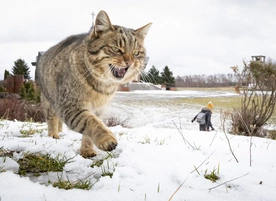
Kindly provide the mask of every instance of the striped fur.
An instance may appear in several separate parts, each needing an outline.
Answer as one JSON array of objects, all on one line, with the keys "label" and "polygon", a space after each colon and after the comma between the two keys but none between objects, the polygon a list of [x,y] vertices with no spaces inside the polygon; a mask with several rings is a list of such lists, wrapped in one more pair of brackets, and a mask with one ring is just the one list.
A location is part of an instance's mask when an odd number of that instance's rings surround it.
[{"label": "striped fur", "polygon": [[112,25],[108,16],[103,10],[97,16],[95,23],[94,29],[91,33],[72,36],[62,41],[45,52],[38,64],[37,71],[38,78],[41,91],[41,100],[44,107],[48,126],[48,135],[54,138],[59,138],[58,134],[62,129],[62,121],[71,129],[82,134],[83,134],[80,152],[83,157],[91,157],[97,155],[93,148],[94,143],[100,150],[110,151],[116,148],[117,144],[117,140],[100,119],[105,106],[112,98],[119,85],[127,83],[131,81],[139,74],[143,71],[146,53],[146,51],[143,45],[144,39],[152,23],[136,30],[125,28],[120,26]]}]

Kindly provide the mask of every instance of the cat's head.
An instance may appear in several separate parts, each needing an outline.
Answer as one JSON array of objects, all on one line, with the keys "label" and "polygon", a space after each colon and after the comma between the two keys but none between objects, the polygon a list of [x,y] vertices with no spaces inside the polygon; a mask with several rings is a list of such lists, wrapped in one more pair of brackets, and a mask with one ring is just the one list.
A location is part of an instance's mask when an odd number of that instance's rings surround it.
[{"label": "cat's head", "polygon": [[145,64],[146,51],[144,47],[144,39],[152,23],[150,23],[140,28],[135,30],[116,25],[112,25],[110,20],[108,16],[105,11],[100,11],[97,16],[95,23],[94,30],[90,33],[87,45],[87,51],[88,65],[90,72],[97,76],[97,78],[102,79],[108,82],[114,83],[121,84],[129,82],[133,80],[144,70]]}]

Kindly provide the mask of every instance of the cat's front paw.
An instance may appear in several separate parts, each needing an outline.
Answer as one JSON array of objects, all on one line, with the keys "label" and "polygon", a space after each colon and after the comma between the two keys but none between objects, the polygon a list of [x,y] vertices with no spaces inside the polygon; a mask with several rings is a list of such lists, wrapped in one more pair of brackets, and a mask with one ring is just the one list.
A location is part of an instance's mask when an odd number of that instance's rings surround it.
[{"label": "cat's front paw", "polygon": [[96,151],[95,151],[92,149],[85,149],[81,148],[80,151],[81,156],[85,158],[91,158],[97,155]]},{"label": "cat's front paw", "polygon": [[56,139],[60,139],[59,135],[54,133],[48,133],[48,136],[53,138]]},{"label": "cat's front paw", "polygon": [[98,148],[105,151],[111,151],[115,149],[118,144],[117,141],[111,132],[109,133],[105,135],[104,135],[98,139],[97,140],[95,143]]}]

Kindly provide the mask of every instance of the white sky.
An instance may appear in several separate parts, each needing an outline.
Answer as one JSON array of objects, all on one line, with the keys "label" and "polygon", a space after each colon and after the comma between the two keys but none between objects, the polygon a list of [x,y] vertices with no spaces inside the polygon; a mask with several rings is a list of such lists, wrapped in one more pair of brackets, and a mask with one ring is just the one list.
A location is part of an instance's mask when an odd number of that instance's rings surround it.
[{"label": "white sky", "polygon": [[101,0],[97,1],[85,0],[74,1],[64,0],[49,0],[45,1],[29,0],[9,0],[1,3],[0,12],[0,79],[3,79],[4,69],[11,70],[15,60],[22,58],[27,62],[32,71],[31,75],[34,79],[34,67],[30,64],[35,60],[38,51],[44,51],[68,36],[89,31],[92,21],[91,12],[97,13],[101,10],[105,10],[114,24],[136,29],[152,21],[153,23],[145,42],[150,59],[148,65],[147,70],[153,65],[161,71],[167,65],[173,72],[174,76],[180,75],[201,74],[232,73],[230,66],[237,65],[242,66],[242,60],[250,61],[252,55],[265,55],[274,61],[276,53],[276,1],[272,0],[195,0],[191,1],[185,0],[154,1],[142,0],[137,1],[121,0]]}]

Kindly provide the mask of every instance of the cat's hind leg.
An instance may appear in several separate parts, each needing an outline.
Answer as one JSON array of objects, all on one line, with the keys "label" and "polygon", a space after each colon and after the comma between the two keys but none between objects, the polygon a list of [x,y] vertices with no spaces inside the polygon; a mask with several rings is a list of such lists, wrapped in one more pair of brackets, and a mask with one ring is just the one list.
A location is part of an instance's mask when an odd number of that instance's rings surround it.
[{"label": "cat's hind leg", "polygon": [[58,126],[58,133],[61,132],[62,132],[63,126],[63,122],[59,117]]},{"label": "cat's hind leg", "polygon": [[49,108],[46,111],[46,116],[48,128],[48,136],[52,137],[56,139],[59,139],[59,135],[57,134],[62,130],[59,130],[63,128],[60,128],[60,124],[61,120],[60,119],[56,114],[54,111]]}]

